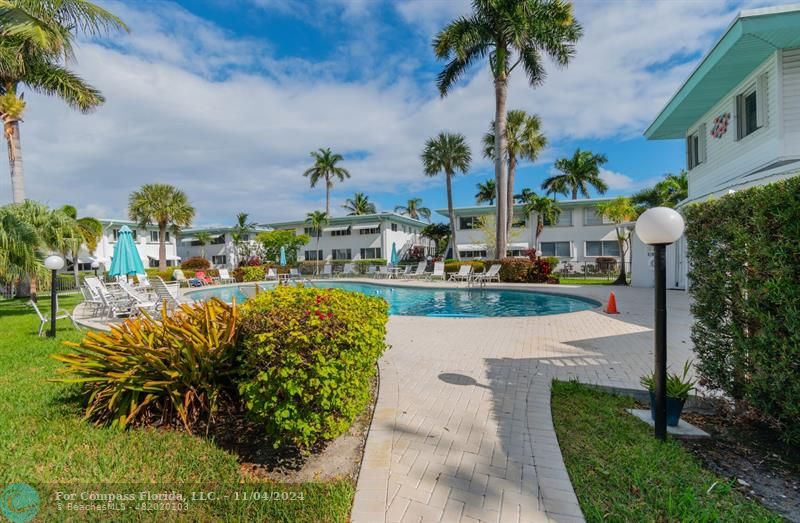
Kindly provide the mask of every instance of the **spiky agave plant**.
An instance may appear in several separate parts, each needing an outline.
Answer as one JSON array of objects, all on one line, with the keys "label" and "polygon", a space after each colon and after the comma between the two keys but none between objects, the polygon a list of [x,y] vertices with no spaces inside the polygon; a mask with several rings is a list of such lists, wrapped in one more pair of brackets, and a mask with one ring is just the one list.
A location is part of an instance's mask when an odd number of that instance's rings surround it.
[{"label": "spiky agave plant", "polygon": [[170,316],[164,309],[160,321],[146,314],[113,327],[110,333],[91,332],[79,343],[65,342],[76,351],[51,357],[67,365],[58,372],[64,376],[52,381],[81,384],[87,397],[85,419],[119,428],[137,424],[182,424],[189,433],[201,422],[207,427],[211,424],[229,387],[236,357],[238,311],[235,303],[229,305],[215,299],[200,304],[183,305]]}]

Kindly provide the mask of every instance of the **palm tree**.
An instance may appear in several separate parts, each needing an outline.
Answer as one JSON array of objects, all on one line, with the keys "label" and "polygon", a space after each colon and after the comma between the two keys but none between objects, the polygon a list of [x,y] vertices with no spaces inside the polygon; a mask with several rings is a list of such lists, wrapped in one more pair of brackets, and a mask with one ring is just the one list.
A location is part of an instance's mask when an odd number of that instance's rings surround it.
[{"label": "palm tree", "polygon": [[33,275],[43,270],[37,248],[41,242],[38,232],[35,226],[22,218],[17,211],[17,205],[12,204],[0,207],[0,280],[11,283],[22,277]]},{"label": "palm tree", "polygon": [[[508,215],[507,226],[509,233],[513,222],[513,209],[516,198],[514,191],[516,168],[520,159],[526,159],[532,162],[537,159],[541,151],[547,144],[547,140],[541,131],[541,122],[538,115],[528,115],[525,111],[519,110],[508,111],[506,132],[507,148],[508,178],[507,197],[508,201],[507,206]],[[484,149],[484,156],[490,159],[494,159],[495,147],[494,125],[490,123],[490,130],[483,137]]]},{"label": "palm tree", "polygon": [[546,223],[555,223],[560,216],[561,210],[555,201],[545,196],[539,196],[534,193],[528,196],[524,203],[524,209],[527,216],[532,213],[536,213],[536,224],[535,233],[534,250],[538,250],[539,239]]},{"label": "palm tree", "polygon": [[349,211],[348,215],[355,215],[374,214],[376,211],[375,205],[369,201],[369,197],[360,191],[354,194],[353,198],[348,198],[343,208]]},{"label": "palm tree", "polygon": [[419,219],[423,218],[430,222],[431,212],[429,208],[422,206],[422,198],[413,198],[408,200],[405,206],[399,205],[395,207],[394,211],[415,219]]},{"label": "palm tree", "polygon": [[257,227],[257,223],[249,221],[249,214],[244,212],[239,212],[236,217],[236,223],[232,229],[231,236],[236,252],[237,264],[244,258],[250,257],[251,252],[249,248],[251,244],[245,241],[245,237],[249,239],[249,234]]},{"label": "palm tree", "polygon": [[329,219],[327,213],[320,211],[314,211],[307,214],[306,223],[313,232],[316,239],[316,257],[315,255],[316,263],[315,274],[319,274],[319,244],[323,228],[329,223]]},{"label": "palm tree", "polygon": [[206,231],[200,231],[194,234],[195,240],[200,243],[201,247],[201,257],[205,259],[205,253],[206,253],[205,249],[207,245],[211,243],[212,239],[212,235]]},{"label": "palm tree", "polygon": [[529,188],[523,188],[519,193],[514,195],[515,203],[524,204],[527,200],[536,195],[535,191]]},{"label": "palm tree", "polygon": [[13,201],[20,204],[25,198],[23,163],[20,136],[20,126],[26,106],[22,87],[40,94],[58,96],[71,107],[86,113],[105,102],[102,94],[65,66],[73,57],[73,40],[81,34],[91,36],[105,33],[113,29],[128,30],[119,18],[102,8],[86,0],[4,0],[0,4],[0,119],[3,123],[4,135],[7,141]]},{"label": "palm tree", "polygon": [[577,199],[579,193],[585,197],[589,197],[589,186],[593,187],[598,193],[604,194],[609,188],[600,176],[600,167],[608,161],[606,156],[602,154],[595,154],[590,151],[582,151],[579,147],[571,158],[562,158],[557,160],[553,166],[562,173],[548,178],[542,183],[542,189],[550,193],[558,193],[565,194],[571,191],[573,201]]},{"label": "palm tree", "polygon": [[688,176],[687,171],[683,170],[678,174],[669,173],[652,187],[641,190],[632,196],[633,203],[642,211],[652,207],[663,206],[674,208],[680,202],[688,197]]},{"label": "palm tree", "polygon": [[488,58],[494,82],[495,96],[494,132],[499,138],[495,144],[495,179],[498,190],[496,252],[506,253],[508,234],[507,162],[506,101],[509,75],[521,63],[530,85],[535,87],[544,81],[545,74],[543,54],[547,55],[559,66],[566,66],[574,54],[575,45],[582,33],[581,26],[574,20],[571,4],[560,0],[472,0],[472,14],[455,19],[436,35],[433,44],[436,57],[448,61],[438,76],[437,85],[441,95],[445,96],[477,61]]},{"label": "palm tree", "polygon": [[72,258],[74,279],[76,287],[80,286],[79,271],[79,262],[78,257],[81,246],[85,245],[90,255],[93,256],[98,243],[102,236],[103,227],[98,219],[91,217],[84,217],[78,218],[76,207],[69,205],[65,205],[59,210],[68,217],[72,225],[75,229],[75,240],[68,251]]},{"label": "palm tree", "polygon": [[488,179],[475,185],[478,191],[475,195],[475,200],[477,204],[486,203],[493,206],[497,197],[496,183],[494,179]]},{"label": "palm tree", "polygon": [[130,219],[136,221],[143,227],[149,224],[156,224],[159,229],[159,271],[166,271],[166,236],[167,228],[170,227],[176,230],[190,225],[195,215],[195,209],[189,202],[185,193],[171,185],[155,183],[143,185],[140,190],[134,192],[129,196],[128,211]]},{"label": "palm tree", "polygon": [[456,260],[460,260],[456,240],[455,215],[452,194],[452,177],[459,171],[465,174],[469,169],[471,162],[471,152],[464,135],[441,132],[438,136],[427,140],[421,156],[425,174],[432,177],[444,171],[446,182],[449,220],[451,232],[450,241],[453,251],[453,255]]},{"label": "palm tree", "polygon": [[[600,203],[597,207],[597,212],[609,219],[618,225],[632,221],[637,217],[638,212],[630,197],[621,196],[609,201]],[[630,231],[622,227],[617,227],[616,230],[620,254],[620,271],[617,279],[613,284],[620,285],[628,285],[627,280],[625,258],[628,251],[630,236]]]},{"label": "palm tree", "polygon": [[326,189],[326,205],[325,212],[327,216],[330,216],[330,191],[333,187],[334,179],[338,179],[340,182],[350,177],[350,173],[342,167],[337,166],[337,163],[343,160],[343,155],[332,153],[330,148],[321,149],[310,153],[315,162],[313,166],[305,171],[302,175],[309,178],[311,187],[315,187],[320,180],[324,180]]}]

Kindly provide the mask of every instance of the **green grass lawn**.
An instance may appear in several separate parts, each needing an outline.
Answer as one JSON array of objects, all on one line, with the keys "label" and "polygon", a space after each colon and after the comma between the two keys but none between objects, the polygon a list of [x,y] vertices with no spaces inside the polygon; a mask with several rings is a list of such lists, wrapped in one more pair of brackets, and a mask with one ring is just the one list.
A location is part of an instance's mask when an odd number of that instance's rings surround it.
[{"label": "green grass lawn", "polygon": [[[38,320],[32,310],[19,300],[0,302],[0,491],[9,483],[26,482],[38,488],[43,501],[40,513],[43,521],[65,519],[65,514],[56,512],[55,504],[47,500],[48,492],[70,483],[68,490],[79,492],[91,488],[106,492],[140,492],[142,484],[153,484],[150,491],[177,490],[187,494],[193,490],[216,490],[217,496],[228,495],[228,499],[188,502],[188,511],[164,513],[132,512],[97,515],[97,519],[138,520],[174,519],[200,521],[245,519],[275,522],[343,522],[348,520],[355,488],[350,480],[321,483],[284,484],[257,482],[242,475],[235,456],[215,446],[211,441],[183,433],[151,429],[117,430],[96,427],[81,420],[82,410],[74,387],[47,381],[61,364],[48,357],[53,353],[69,350],[60,343],[66,340],[78,341],[81,336],[66,320],[59,321],[56,340],[37,337]],[[250,492],[294,491],[293,500],[243,500]],[[70,309],[78,303],[78,296],[62,297],[61,307]],[[75,521],[87,519],[84,515],[70,514]],[[48,310],[43,298],[41,305]]]},{"label": "green grass lawn", "polygon": [[554,382],[552,392],[553,417],[559,442],[574,488],[587,521],[782,521],[780,517],[732,489],[732,482],[708,471],[676,441],[661,443],[654,439],[651,428],[623,411],[634,406],[633,399],[613,396],[593,390],[576,383]]}]

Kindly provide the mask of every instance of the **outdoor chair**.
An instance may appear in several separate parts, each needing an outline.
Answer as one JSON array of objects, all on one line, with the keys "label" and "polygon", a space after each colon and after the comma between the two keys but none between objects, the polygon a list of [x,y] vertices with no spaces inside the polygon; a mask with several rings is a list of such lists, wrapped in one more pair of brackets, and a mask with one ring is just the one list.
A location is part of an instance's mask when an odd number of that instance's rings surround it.
[{"label": "outdoor chair", "polygon": [[131,300],[131,315],[135,315],[144,311],[152,316],[158,313],[158,302],[153,300],[148,296],[139,292],[134,288],[127,285],[121,285],[121,287],[129,297]]},{"label": "outdoor chair", "polygon": [[329,278],[333,276],[332,269],[332,265],[330,264],[324,264],[322,272],[320,276]]},{"label": "outdoor chair", "polygon": [[265,277],[266,280],[275,280],[279,279],[277,274],[273,268],[268,268]]},{"label": "outdoor chair", "polygon": [[105,305],[100,296],[95,294],[85,281],[84,281],[80,289],[84,300],[84,304],[90,309],[89,312],[93,317],[100,316],[102,312],[104,312]]},{"label": "outdoor chair", "polygon": [[235,283],[235,279],[231,277],[227,269],[218,269],[218,275],[215,279],[217,283],[222,284]]},{"label": "outdoor chair", "polygon": [[461,265],[458,272],[450,274],[449,281],[469,281],[471,275],[472,269],[472,265]]},{"label": "outdoor chair", "polygon": [[98,297],[102,301],[104,317],[120,317],[129,315],[131,312],[131,299],[120,289],[118,293],[114,287],[119,284],[108,284],[108,286],[95,277],[86,277],[84,281],[94,295]]},{"label": "outdoor chair", "polygon": [[196,279],[200,280],[200,282],[204,285],[212,284],[213,282],[212,278],[208,277],[204,271],[196,271],[195,276]]},{"label": "outdoor chair", "polygon": [[374,276],[378,278],[387,278],[391,275],[390,274],[386,265],[381,265],[377,267],[377,271]]},{"label": "outdoor chair", "polygon": [[350,263],[345,263],[341,272],[338,273],[338,276],[342,277],[350,275],[355,275],[356,273],[354,264]]},{"label": "outdoor chair", "polygon": [[499,264],[493,264],[487,272],[473,274],[472,281],[482,285],[488,282],[493,281],[500,282],[500,271],[502,266]]},{"label": "outdoor chair", "polygon": [[166,304],[167,310],[175,310],[179,305],[177,297],[177,289],[173,290],[159,277],[154,277],[151,283],[158,299],[158,306],[159,311],[163,305]]},{"label": "outdoor chair", "polygon": [[415,272],[410,273],[405,276],[412,278],[417,278],[425,276],[425,272],[427,265],[427,261],[420,261],[417,266]]},{"label": "outdoor chair", "polygon": [[428,274],[428,280],[438,279],[445,280],[445,266],[444,262],[434,262],[434,268],[432,273]]},{"label": "outdoor chair", "polygon": [[376,277],[378,270],[377,266],[373,265],[369,265],[367,271],[367,276],[374,277]]},{"label": "outdoor chair", "polygon": [[150,283],[147,275],[145,274],[137,274],[136,276],[138,283],[139,287],[144,288],[150,288]]},{"label": "outdoor chair", "polygon": [[[42,336],[44,329],[45,325],[50,321],[50,318],[45,316],[40,310],[37,305],[34,301],[31,300],[27,302],[35,311],[40,321],[40,325],[38,331],[38,336]],[[57,309],[56,320],[69,318],[76,329],[81,330],[77,324],[71,314],[66,311],[62,309]]]}]

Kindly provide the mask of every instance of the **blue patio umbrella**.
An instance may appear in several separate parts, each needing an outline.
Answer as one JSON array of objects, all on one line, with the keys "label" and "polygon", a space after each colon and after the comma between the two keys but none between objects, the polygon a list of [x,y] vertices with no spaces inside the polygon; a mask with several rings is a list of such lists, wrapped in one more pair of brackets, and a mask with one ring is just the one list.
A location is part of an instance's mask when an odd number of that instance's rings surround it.
[{"label": "blue patio umbrella", "polygon": [[393,242],[392,247],[390,260],[390,264],[393,266],[397,266],[398,262],[398,257],[397,253],[396,244],[397,243]]},{"label": "blue patio umbrella", "polygon": [[117,243],[116,243],[110,268],[108,273],[110,277],[125,276],[136,274],[145,274],[145,270],[141,258],[134,242],[132,232],[126,225],[119,230]]},{"label": "blue patio umbrella", "polygon": [[280,250],[280,257],[279,262],[282,267],[287,265],[287,263],[285,251],[285,247],[281,245]]}]

